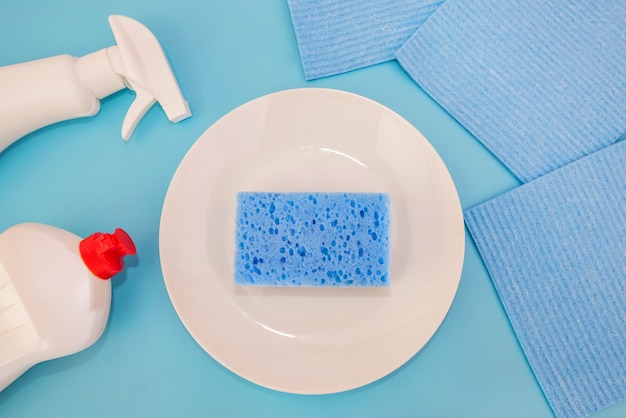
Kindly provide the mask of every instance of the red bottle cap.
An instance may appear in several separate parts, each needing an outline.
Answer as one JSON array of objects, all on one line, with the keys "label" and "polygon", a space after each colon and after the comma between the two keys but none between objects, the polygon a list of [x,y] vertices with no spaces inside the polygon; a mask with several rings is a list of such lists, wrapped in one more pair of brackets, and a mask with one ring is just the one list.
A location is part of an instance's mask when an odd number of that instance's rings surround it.
[{"label": "red bottle cap", "polygon": [[112,234],[97,232],[82,240],[79,246],[80,253],[84,263],[93,274],[102,279],[108,279],[121,271],[124,266],[123,257],[127,255],[133,255],[137,252],[135,246],[129,235],[123,230],[119,228]]}]

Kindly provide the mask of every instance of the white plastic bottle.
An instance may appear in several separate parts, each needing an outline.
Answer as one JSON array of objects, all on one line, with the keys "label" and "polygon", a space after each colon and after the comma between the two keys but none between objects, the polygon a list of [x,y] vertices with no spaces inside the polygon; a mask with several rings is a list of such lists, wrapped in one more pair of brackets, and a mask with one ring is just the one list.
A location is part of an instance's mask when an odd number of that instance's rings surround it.
[{"label": "white plastic bottle", "polygon": [[126,87],[133,89],[136,93],[136,97],[125,117],[122,128],[122,137],[127,140],[142,117],[157,100],[171,121],[177,122],[191,116],[188,104],[184,98],[158,41],[147,28],[135,20],[124,16],[114,15],[108,18],[117,44],[79,58],[66,55],[61,55],[29,62],[0,67],[0,152],[21,137],[44,126],[69,119],[94,115],[99,111],[101,99]]},{"label": "white plastic bottle", "polygon": [[123,256],[135,254],[135,245],[127,233],[118,228],[113,234],[96,233],[84,239],[62,229],[37,223],[23,223],[12,227],[0,234],[0,391],[36,363],[72,354],[87,348],[97,340],[105,329],[109,314],[111,295],[111,285],[108,279],[123,269]]}]

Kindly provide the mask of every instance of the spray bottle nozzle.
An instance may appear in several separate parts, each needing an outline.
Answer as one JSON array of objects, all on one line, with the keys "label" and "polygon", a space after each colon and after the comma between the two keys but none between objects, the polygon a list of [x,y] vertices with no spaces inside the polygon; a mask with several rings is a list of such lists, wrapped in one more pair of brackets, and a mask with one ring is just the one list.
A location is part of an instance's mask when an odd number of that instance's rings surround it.
[{"label": "spray bottle nozzle", "polygon": [[122,137],[127,141],[140,120],[154,103],[159,102],[170,121],[178,122],[192,115],[188,105],[184,98],[163,51],[157,39],[147,28],[137,21],[126,16],[111,15],[109,21],[117,45],[93,53],[79,59],[79,69],[86,83],[98,98],[104,97],[126,86],[135,91],[136,96],[125,117],[122,127]]}]

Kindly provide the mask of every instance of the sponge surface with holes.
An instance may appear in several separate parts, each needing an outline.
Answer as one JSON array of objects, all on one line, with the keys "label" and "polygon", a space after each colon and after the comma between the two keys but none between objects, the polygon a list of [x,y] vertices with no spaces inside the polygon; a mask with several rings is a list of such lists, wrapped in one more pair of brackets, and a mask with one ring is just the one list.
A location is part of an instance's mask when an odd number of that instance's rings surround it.
[{"label": "sponge surface with holes", "polygon": [[388,286],[390,269],[390,199],[388,194],[378,193],[286,193],[240,192],[237,197],[236,230],[235,285],[278,286],[346,286],[357,287]]}]

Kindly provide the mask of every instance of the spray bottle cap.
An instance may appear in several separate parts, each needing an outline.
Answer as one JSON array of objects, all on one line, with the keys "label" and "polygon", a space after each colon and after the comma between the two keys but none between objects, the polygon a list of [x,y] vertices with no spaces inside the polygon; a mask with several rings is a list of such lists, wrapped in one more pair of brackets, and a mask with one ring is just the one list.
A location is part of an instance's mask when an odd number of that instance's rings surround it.
[{"label": "spray bottle cap", "polygon": [[125,140],[129,139],[137,124],[153,104],[158,101],[170,121],[178,122],[192,115],[189,107],[181,92],[165,55],[157,39],[145,26],[133,19],[119,15],[111,15],[109,21],[117,45],[106,48],[78,59],[78,68],[83,80],[99,100],[125,87],[135,90],[136,96],[125,117],[122,128],[122,136]]},{"label": "spray bottle cap", "polygon": [[83,261],[89,270],[96,276],[102,279],[108,279],[121,271],[124,266],[123,258],[127,255],[133,255],[137,252],[135,246],[129,235],[123,230],[119,228],[112,234],[97,232],[82,240],[79,245],[80,254]]}]

